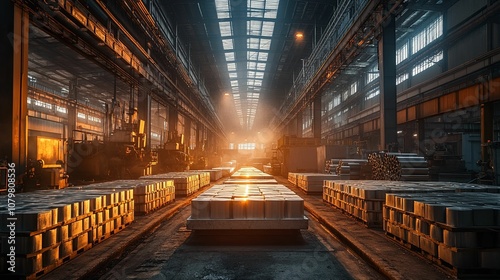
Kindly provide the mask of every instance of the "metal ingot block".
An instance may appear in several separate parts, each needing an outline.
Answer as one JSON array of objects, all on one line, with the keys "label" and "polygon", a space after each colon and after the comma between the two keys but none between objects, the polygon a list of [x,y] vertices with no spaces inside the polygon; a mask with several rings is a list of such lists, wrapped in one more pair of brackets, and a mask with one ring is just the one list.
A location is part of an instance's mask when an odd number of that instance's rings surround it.
[{"label": "metal ingot block", "polygon": [[73,250],[73,241],[71,240],[67,240],[69,241],[62,241],[58,248],[59,250],[59,257],[62,258],[63,258],[72,254]]},{"label": "metal ingot block", "polygon": [[465,227],[470,227],[474,224],[473,219],[473,212],[471,208],[454,206],[455,207],[447,207],[446,212],[446,224],[447,224],[452,227],[460,228]]},{"label": "metal ingot block", "polygon": [[53,229],[44,231],[43,233],[42,231],[42,247],[44,248],[49,247],[57,243],[58,242],[57,237],[57,228],[55,228]]},{"label": "metal ingot block", "polygon": [[263,197],[259,196],[248,197],[247,212],[247,218],[250,219],[264,219],[265,217],[264,208],[265,210],[265,202]]},{"label": "metal ingot block", "polygon": [[210,218],[213,219],[230,219],[231,217],[231,200],[230,198],[220,197],[215,197],[210,199]]},{"label": "metal ingot block", "polygon": [[21,213],[16,215],[20,221],[15,226],[19,226],[19,230],[30,231],[39,231],[49,227],[53,225],[52,218],[52,212],[49,210],[41,210],[33,209],[31,213]]},{"label": "metal ingot block", "polygon": [[285,202],[284,198],[280,197],[272,197],[270,198],[266,197],[265,200],[265,207],[264,205],[265,213],[265,219],[282,219],[284,218]]},{"label": "metal ingot block", "polygon": [[57,246],[55,247],[50,249],[42,253],[42,262],[44,267],[46,267],[58,261],[59,259],[59,246]]},{"label": "metal ingot block", "polygon": [[425,218],[432,221],[438,222],[442,222],[442,223],[446,222],[446,208],[447,206],[442,204],[436,203],[426,203],[424,207],[425,207]]},{"label": "metal ingot block", "polygon": [[304,203],[303,199],[298,196],[296,197],[285,197],[285,218],[303,218],[304,214]]},{"label": "metal ingot block", "polygon": [[237,197],[232,200],[232,212],[233,216],[231,217],[234,219],[246,219],[247,217],[247,207],[248,203],[247,198],[241,197]]},{"label": "metal ingot block", "polygon": [[495,210],[488,206],[487,207],[475,206],[472,210],[473,216],[473,220],[474,226],[493,226],[496,224],[495,217]]},{"label": "metal ingot block", "polygon": [[443,232],[443,241],[445,245],[453,247],[462,248],[476,248],[477,244],[476,239],[477,239],[476,232],[455,232],[444,229]]},{"label": "metal ingot block", "polygon": [[210,219],[210,203],[211,197],[199,196],[201,197],[194,198],[191,202],[191,217],[194,219]]}]

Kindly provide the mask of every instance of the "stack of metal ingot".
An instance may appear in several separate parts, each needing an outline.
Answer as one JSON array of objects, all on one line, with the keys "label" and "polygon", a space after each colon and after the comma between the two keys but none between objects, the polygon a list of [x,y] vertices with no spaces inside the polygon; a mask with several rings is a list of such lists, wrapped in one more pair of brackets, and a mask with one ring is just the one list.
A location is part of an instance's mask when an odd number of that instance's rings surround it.
[{"label": "stack of metal ingot", "polygon": [[201,172],[209,172],[210,176],[210,181],[216,181],[222,178],[223,174],[223,171],[219,169],[209,169],[205,170],[194,170],[192,171]]},{"label": "stack of metal ingot", "polygon": [[298,173],[288,172],[288,181],[294,185],[297,186],[297,181]]},{"label": "stack of metal ingot", "polygon": [[147,214],[172,202],[175,201],[175,186],[173,180],[163,179],[158,179],[156,180],[122,180],[111,182],[124,186],[131,186],[134,190],[134,204],[135,206],[134,211],[136,215],[142,215]]},{"label": "stack of metal ingot", "polygon": [[[471,193],[434,193],[402,194],[387,194],[386,204],[384,208],[384,228],[387,234],[406,244],[410,247],[421,252],[434,261],[453,269],[457,277],[475,275],[473,276],[494,274],[498,277],[500,269],[500,193],[487,193],[473,192]],[[498,188],[493,190],[498,192]]]},{"label": "stack of metal ingot", "polygon": [[194,171],[189,171],[185,173],[191,174],[195,174],[198,175],[200,184],[200,187],[203,187],[209,185],[211,180],[211,176],[210,172],[198,170],[192,170]]},{"label": "stack of metal ingot", "polygon": [[[16,270],[20,273],[20,277],[32,278],[42,275],[58,266],[113,234],[121,230],[134,220],[134,210],[133,189],[92,189],[100,184],[95,184],[80,188],[69,188],[61,190],[47,190],[16,194],[16,205],[13,216],[9,216],[5,205],[0,206],[0,217],[4,222],[9,217],[15,217],[15,238]],[[1,244],[1,256],[0,263],[1,273],[5,272],[7,264],[5,258],[10,248],[8,241],[10,231],[6,223],[2,223],[0,230]]]},{"label": "stack of metal ingot", "polygon": [[235,168],[233,167],[216,167],[211,169],[217,170],[221,170],[222,172],[222,176],[224,177],[228,177],[235,172]]},{"label": "stack of metal ingot", "polygon": [[192,200],[191,206],[192,214],[188,221],[187,228],[194,229],[294,229],[307,228],[307,220],[304,216],[304,200],[284,186],[276,184],[270,185],[239,185],[235,184],[231,185],[226,184],[224,185],[216,185],[206,191],[196,198]]},{"label": "stack of metal ingot", "polygon": [[199,175],[194,173],[180,172],[170,172],[168,173],[149,175],[140,177],[141,180],[156,180],[160,179],[167,180],[173,180],[175,188],[175,196],[188,196],[194,193],[199,190],[200,186],[200,179]]},{"label": "stack of metal ingot", "polygon": [[305,193],[309,194],[314,193],[322,193],[323,191],[324,180],[334,180],[339,179],[337,175],[330,174],[312,173],[297,173],[297,186],[302,189]]},{"label": "stack of metal ingot", "polygon": [[323,191],[323,200],[328,203],[342,210],[365,223],[368,227],[381,227],[383,224],[383,207],[385,203],[386,194],[391,193],[411,193],[434,192],[448,193],[457,192],[470,192],[477,191],[484,192],[498,189],[498,187],[476,185],[460,183],[438,182],[409,182],[391,181],[369,180],[360,180],[353,181],[349,180],[331,181],[326,180]]}]

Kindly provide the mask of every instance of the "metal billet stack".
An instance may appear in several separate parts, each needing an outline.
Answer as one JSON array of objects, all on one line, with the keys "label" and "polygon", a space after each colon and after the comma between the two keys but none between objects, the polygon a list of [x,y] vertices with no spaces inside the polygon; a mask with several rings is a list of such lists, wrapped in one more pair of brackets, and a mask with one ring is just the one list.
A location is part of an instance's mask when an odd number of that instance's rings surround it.
[{"label": "metal billet stack", "polygon": [[459,278],[472,276],[477,277],[491,277],[500,275],[500,193],[482,193],[474,192],[472,193],[449,193],[387,194],[386,203],[384,207],[384,228],[388,236],[392,237],[413,249],[419,251],[435,262],[451,269]]},{"label": "metal billet stack", "polygon": [[228,177],[235,172],[235,168],[233,167],[216,167],[211,169],[217,170],[221,170],[222,172],[222,176],[224,177]]},{"label": "metal billet stack", "polygon": [[210,181],[216,181],[222,178],[223,174],[223,172],[222,170],[214,169],[210,169],[208,170],[195,170],[193,171],[200,172],[208,172],[210,175]]},{"label": "metal billet stack", "polygon": [[194,174],[198,175],[200,184],[200,187],[202,187],[206,186],[210,184],[211,178],[210,172],[203,171],[197,170],[193,170],[195,171],[191,171],[185,172],[189,174]]},{"label": "metal billet stack", "polygon": [[372,179],[377,180],[406,181],[429,181],[429,171],[428,164],[424,157],[411,153],[373,153],[368,155],[368,162],[372,168]]},{"label": "metal billet stack", "polygon": [[302,189],[305,193],[309,194],[316,193],[322,193],[323,189],[324,181],[327,180],[335,180],[339,178],[337,175],[330,174],[310,173],[297,173],[297,186]]},{"label": "metal billet stack", "polygon": [[134,190],[134,211],[136,215],[142,215],[147,214],[168,204],[175,201],[175,188],[173,180],[160,179],[156,180],[120,180],[115,182],[120,184],[132,186]]},{"label": "metal billet stack", "polygon": [[[100,184],[93,184],[82,188],[69,188],[61,190],[47,190],[16,194],[16,201],[15,216],[16,220],[15,236],[16,270],[20,278],[35,278],[42,275],[59,266],[124,228],[134,220],[133,188],[99,189]],[[0,254],[0,273],[5,273],[7,263],[5,259],[10,248],[8,241],[10,231],[6,223],[2,223],[0,230]],[[0,209],[0,219],[6,222],[8,217],[6,206],[2,205]]]},{"label": "metal billet stack", "polygon": [[260,184],[249,185],[227,184],[214,186],[192,200],[191,207],[192,214],[187,221],[187,228],[195,230],[218,230],[222,229],[226,230],[241,229],[249,230],[254,229],[300,229],[307,228],[308,221],[304,214],[304,200],[283,185],[275,184],[270,185]]},{"label": "metal billet stack", "polygon": [[324,185],[323,194],[323,200],[327,203],[340,209],[350,215],[361,221],[368,227],[382,227],[383,223],[383,207],[385,203],[386,195],[390,193],[413,193],[436,192],[444,193],[465,192],[497,192],[500,187],[492,186],[484,186],[460,183],[438,182],[412,182],[390,181],[371,180],[347,181],[342,180],[334,181],[326,180]]},{"label": "metal billet stack", "polygon": [[156,180],[160,179],[167,180],[173,180],[175,188],[175,196],[189,196],[196,192],[200,187],[200,178],[198,174],[183,172],[171,172],[167,173],[150,175],[140,177],[141,180]]},{"label": "metal billet stack", "polygon": [[298,173],[288,172],[288,181],[294,185],[297,186],[297,179]]},{"label": "metal billet stack", "polygon": [[334,168],[335,174],[339,175],[341,179],[349,180],[354,180],[367,179],[371,178],[371,168],[366,159],[330,159],[331,164],[334,164]]}]

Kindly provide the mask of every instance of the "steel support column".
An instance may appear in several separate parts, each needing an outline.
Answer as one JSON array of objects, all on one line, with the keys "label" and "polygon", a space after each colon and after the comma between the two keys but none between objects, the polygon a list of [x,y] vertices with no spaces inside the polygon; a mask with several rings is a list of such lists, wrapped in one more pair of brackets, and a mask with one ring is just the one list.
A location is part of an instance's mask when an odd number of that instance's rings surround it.
[{"label": "steel support column", "polygon": [[296,123],[295,121],[296,126],[296,130],[295,133],[297,137],[303,137],[303,113],[302,111],[298,113],[297,112],[296,119]]},{"label": "steel support column", "polygon": [[138,116],[140,120],[144,120],[145,122],[144,133],[146,137],[146,149],[149,150],[151,149],[151,95],[147,92],[139,90],[138,97]]},{"label": "steel support column", "polygon": [[313,137],[316,138],[320,139],[321,137],[321,132],[322,128],[321,125],[321,108],[322,104],[321,99],[321,95],[319,95],[315,97],[313,104],[313,124],[312,128],[313,132]]},{"label": "steel support column", "polygon": [[16,175],[22,175],[26,169],[27,153],[27,101],[28,87],[27,83],[28,69],[29,14],[24,10],[12,1],[0,1],[0,56],[2,59],[2,67],[0,67],[0,94],[2,101],[0,104],[0,130],[3,134],[0,143],[0,156],[8,161],[16,164]]},{"label": "steel support column", "polygon": [[395,55],[396,47],[395,24],[394,16],[389,16],[383,26],[381,38],[378,44],[379,65],[380,79],[380,147],[383,149],[388,149],[390,145],[395,145],[397,142],[397,112],[396,107],[397,103],[396,88],[396,68]]},{"label": "steel support column", "polygon": [[[480,126],[481,130],[481,144],[485,144],[490,141],[493,141],[494,133],[494,127],[493,122],[494,118],[493,103],[485,103],[481,105],[481,122]],[[486,162],[490,160],[488,153],[488,148],[486,145],[482,145],[481,150],[481,156],[482,160]]]}]

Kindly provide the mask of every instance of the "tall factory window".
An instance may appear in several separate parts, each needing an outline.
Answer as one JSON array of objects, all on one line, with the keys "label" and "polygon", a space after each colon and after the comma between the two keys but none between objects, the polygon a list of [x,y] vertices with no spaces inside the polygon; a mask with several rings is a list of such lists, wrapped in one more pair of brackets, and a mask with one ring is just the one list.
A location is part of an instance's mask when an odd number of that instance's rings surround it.
[{"label": "tall factory window", "polygon": [[370,90],[365,97],[365,100],[368,100],[377,96],[381,93],[380,92],[379,88],[375,88],[377,89]]},{"label": "tall factory window", "polygon": [[412,54],[416,53],[441,36],[443,32],[443,17],[439,16],[437,19],[432,22],[427,26],[419,33],[412,38]]},{"label": "tall factory window", "polygon": [[408,58],[409,47],[409,43],[407,41],[403,46],[396,51],[396,65],[397,65],[403,61]]},{"label": "tall factory window", "polygon": [[408,73],[404,73],[402,74],[397,76],[396,79],[396,85],[398,85],[409,78],[409,74]]},{"label": "tall factory window", "polygon": [[38,100],[35,100],[34,105],[37,106],[48,109],[52,109],[52,104]]},{"label": "tall factory window", "polygon": [[254,143],[242,143],[238,144],[238,149],[241,150],[254,150],[256,148],[256,144]]},{"label": "tall factory window", "polygon": [[420,63],[415,66],[412,71],[412,75],[414,76],[420,73],[429,68],[435,64],[443,59],[443,53],[441,50],[440,52],[426,59]]},{"label": "tall factory window", "polygon": [[368,71],[367,80],[367,84],[373,81],[379,77],[379,75],[378,64],[374,64]]},{"label": "tall factory window", "polygon": [[94,122],[98,123],[102,123],[102,120],[98,117],[93,116],[89,115],[88,118],[88,120]]},{"label": "tall factory window", "polygon": [[78,118],[82,119],[86,119],[86,114],[79,112],[78,111],[77,116]]},{"label": "tall factory window", "polygon": [[56,106],[56,111],[60,113],[66,114],[67,112],[67,108],[59,106]]}]

